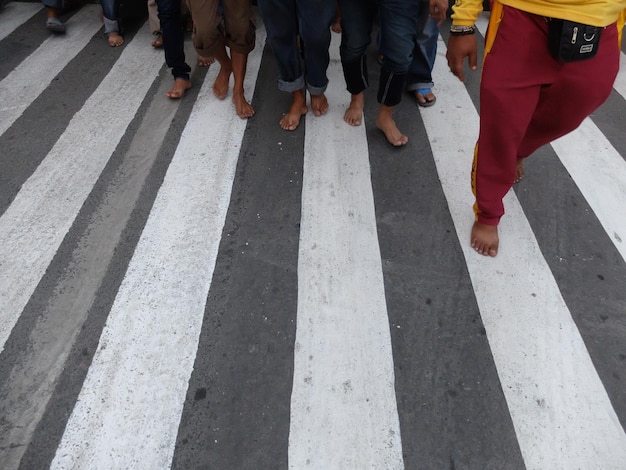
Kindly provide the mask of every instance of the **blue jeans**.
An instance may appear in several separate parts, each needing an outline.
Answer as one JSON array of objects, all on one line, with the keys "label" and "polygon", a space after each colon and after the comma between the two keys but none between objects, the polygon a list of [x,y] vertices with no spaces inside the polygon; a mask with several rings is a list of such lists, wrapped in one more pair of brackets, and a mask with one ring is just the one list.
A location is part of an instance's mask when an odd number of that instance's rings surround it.
[{"label": "blue jeans", "polygon": [[437,51],[437,44],[439,33],[439,28],[436,20],[429,17],[428,9],[424,8],[420,15],[420,27],[413,52],[413,57],[406,80],[407,84],[406,87],[408,91],[413,91],[419,89],[425,89],[433,87],[432,73]]},{"label": "blue jeans", "polygon": [[420,17],[424,14],[428,14],[429,2],[422,0],[379,0],[380,28],[380,51],[384,58],[381,70],[381,75],[378,93],[378,102],[388,106],[395,106],[400,102],[413,57],[413,52],[416,47],[416,39],[420,31]]},{"label": "blue jeans", "polygon": [[[266,28],[267,38],[277,62],[279,70],[278,88],[282,91],[291,92],[307,88],[312,95],[322,94],[328,85],[327,70],[329,63],[330,27],[335,16],[336,6],[333,0],[258,0],[258,5]],[[302,63],[298,42],[299,35],[302,51]]]},{"label": "blue jeans", "polygon": [[100,0],[100,4],[102,8],[103,12],[104,19],[105,33],[107,34],[120,31],[118,19],[118,0]]},{"label": "blue jeans", "polygon": [[342,36],[340,50],[341,61],[348,91],[352,94],[358,94],[367,88],[369,84],[367,65],[367,49],[371,41],[372,24],[377,11],[377,0],[339,0],[341,15]]},{"label": "blue jeans", "polygon": [[158,11],[158,15],[160,23],[166,64],[171,68],[174,78],[190,79],[190,73],[191,69],[185,61],[184,46],[184,34],[181,25],[181,21],[180,0],[156,0]]},{"label": "blue jeans", "polygon": [[63,0],[42,0],[42,4],[47,7],[57,8],[58,9],[62,9],[63,7]]}]

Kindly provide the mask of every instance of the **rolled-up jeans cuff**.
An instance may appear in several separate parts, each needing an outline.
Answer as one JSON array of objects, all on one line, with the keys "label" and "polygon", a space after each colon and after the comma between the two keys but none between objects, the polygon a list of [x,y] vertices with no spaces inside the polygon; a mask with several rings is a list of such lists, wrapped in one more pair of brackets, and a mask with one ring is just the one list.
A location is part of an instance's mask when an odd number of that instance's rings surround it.
[{"label": "rolled-up jeans cuff", "polygon": [[290,82],[285,81],[278,77],[278,90],[286,92],[292,92],[304,89],[305,85],[304,76],[302,75],[295,80]]},{"label": "rolled-up jeans cuff", "polygon": [[104,26],[105,34],[114,33],[119,33],[119,25],[117,20],[113,20],[106,17],[104,17]]},{"label": "rolled-up jeans cuff", "polygon": [[426,89],[433,88],[434,86],[434,82],[430,81],[432,82],[425,82],[407,83],[406,89],[410,92],[410,91],[414,91],[420,89]]},{"label": "rolled-up jeans cuff", "polygon": [[307,90],[309,91],[310,95],[315,96],[323,94],[326,90],[328,85],[328,80],[327,82],[324,86],[320,87],[312,86],[311,84],[307,83]]}]

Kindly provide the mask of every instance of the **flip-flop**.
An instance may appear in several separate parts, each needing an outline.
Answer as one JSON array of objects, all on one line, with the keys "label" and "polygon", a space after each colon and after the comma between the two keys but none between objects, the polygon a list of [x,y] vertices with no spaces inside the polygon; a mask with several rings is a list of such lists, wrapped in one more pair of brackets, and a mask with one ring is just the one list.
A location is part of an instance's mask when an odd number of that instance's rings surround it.
[{"label": "flip-flop", "polygon": [[51,17],[47,19],[46,24],[46,28],[50,31],[57,34],[61,34],[66,32],[66,27],[58,18],[54,17]]},{"label": "flip-flop", "polygon": [[[436,98],[433,94],[433,98],[429,100],[426,96],[430,93],[432,93],[432,89],[430,88],[424,88],[420,89],[416,89],[415,92],[416,100],[418,105],[422,107],[429,107],[435,104],[436,100]],[[421,95],[425,102],[421,103],[417,96],[418,94]]]}]

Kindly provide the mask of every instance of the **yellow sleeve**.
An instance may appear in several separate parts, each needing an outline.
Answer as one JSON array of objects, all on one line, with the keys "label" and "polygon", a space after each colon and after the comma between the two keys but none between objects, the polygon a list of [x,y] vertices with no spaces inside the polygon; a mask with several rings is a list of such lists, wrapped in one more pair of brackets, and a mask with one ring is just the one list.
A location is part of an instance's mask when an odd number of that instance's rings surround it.
[{"label": "yellow sleeve", "polygon": [[456,0],[454,5],[452,7],[453,12],[451,16],[452,24],[456,26],[473,26],[478,16],[483,10],[483,4],[482,0]]}]

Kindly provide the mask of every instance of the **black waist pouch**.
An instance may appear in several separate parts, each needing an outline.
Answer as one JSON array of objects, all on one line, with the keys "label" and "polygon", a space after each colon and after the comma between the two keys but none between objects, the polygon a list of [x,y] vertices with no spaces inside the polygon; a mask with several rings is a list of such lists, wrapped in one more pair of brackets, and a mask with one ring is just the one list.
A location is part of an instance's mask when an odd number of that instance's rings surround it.
[{"label": "black waist pouch", "polygon": [[548,19],[549,32],[548,39],[550,52],[555,58],[565,62],[569,62],[583,60],[591,58],[596,55],[599,44],[602,28],[560,19]]}]

